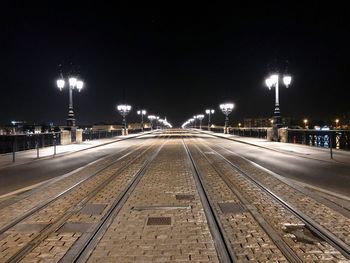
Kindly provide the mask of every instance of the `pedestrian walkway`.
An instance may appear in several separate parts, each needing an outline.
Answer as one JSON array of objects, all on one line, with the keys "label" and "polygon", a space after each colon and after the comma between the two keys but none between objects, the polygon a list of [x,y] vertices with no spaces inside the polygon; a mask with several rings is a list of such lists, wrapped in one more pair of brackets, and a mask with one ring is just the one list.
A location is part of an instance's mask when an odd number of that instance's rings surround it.
[{"label": "pedestrian walkway", "polygon": [[280,152],[289,153],[301,156],[324,161],[331,161],[340,162],[345,164],[350,165],[350,152],[343,150],[332,149],[333,158],[331,160],[330,149],[326,148],[314,147],[305,145],[288,143],[276,142],[270,141],[265,139],[248,137],[243,137],[235,135],[219,133],[215,133],[210,131],[200,131],[203,133],[214,135],[214,136],[228,139],[250,145],[266,148]]},{"label": "pedestrian walkway", "polygon": [[[56,145],[56,155],[55,152],[55,147],[53,146],[36,149],[21,151],[15,153],[15,162],[13,162],[13,153],[1,154],[0,157],[0,169],[6,167],[29,163],[35,161],[69,154],[97,147],[123,140],[136,137],[141,135],[140,133],[137,133],[124,136],[118,136],[110,138],[101,139],[84,141],[85,142],[66,145]],[[146,134],[150,132],[146,132],[142,134]]]}]

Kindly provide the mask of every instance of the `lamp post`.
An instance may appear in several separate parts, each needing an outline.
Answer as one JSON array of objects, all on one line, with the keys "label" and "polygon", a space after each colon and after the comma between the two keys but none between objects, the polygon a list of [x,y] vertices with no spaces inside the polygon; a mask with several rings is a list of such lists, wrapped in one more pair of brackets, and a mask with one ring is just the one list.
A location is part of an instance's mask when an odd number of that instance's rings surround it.
[{"label": "lamp post", "polygon": [[159,129],[159,116],[155,116],[156,122],[157,126],[156,124],[156,129]]},{"label": "lamp post", "polygon": [[126,104],[120,104],[122,105],[117,105],[117,107],[116,107],[120,114],[122,115],[123,119],[123,126],[124,124],[123,133],[125,135],[127,135],[127,128],[126,119],[125,117],[127,116],[131,109],[131,106]]},{"label": "lamp post", "polygon": [[208,114],[208,130],[210,130],[211,122],[211,114],[214,114],[215,110],[214,112],[214,109],[206,109],[206,114]]},{"label": "lamp post", "polygon": [[200,114],[195,117],[199,120],[200,124],[200,129],[202,129],[201,126],[203,118],[204,120],[204,115],[202,114]]},{"label": "lamp post", "polygon": [[197,116],[195,115],[193,116],[194,122],[194,130],[197,126],[196,127],[197,122],[196,124]]},{"label": "lamp post", "polygon": [[[80,92],[84,85],[83,81],[79,80],[78,79],[74,77],[70,77],[68,80],[69,96],[69,106],[67,122],[67,126],[71,127],[75,127],[76,123],[76,122],[73,109],[73,90],[76,89]],[[61,78],[56,81],[57,86],[60,90],[61,92],[64,87],[65,87],[66,81],[62,78]]]},{"label": "lamp post", "polygon": [[337,130],[339,122],[339,121],[338,117],[336,120],[335,118],[336,128]]},{"label": "lamp post", "polygon": [[225,122],[224,133],[228,133],[227,130],[227,128],[229,120],[228,116],[232,111],[234,107],[234,104],[232,103],[223,103],[225,104],[220,104],[219,106],[221,110],[226,117],[225,118]]},{"label": "lamp post", "polygon": [[[273,86],[275,87],[275,101],[274,120],[274,124],[278,127],[280,127],[282,124],[280,112],[279,103],[279,76],[278,74],[274,74],[265,80],[265,82],[270,91]],[[283,82],[286,87],[287,87],[287,89],[291,82],[291,76],[284,76],[283,78]]]},{"label": "lamp post", "polygon": [[143,115],[147,114],[146,113],[146,110],[138,110],[137,113],[139,115],[141,115],[141,129],[143,133],[144,128],[143,119]]},{"label": "lamp post", "polygon": [[194,118],[190,118],[189,120],[189,124],[193,123],[192,124],[193,129],[194,127],[194,120],[195,122]]},{"label": "lamp post", "polygon": [[153,130],[153,120],[156,119],[156,116],[152,115],[149,115],[148,118],[150,120],[151,126],[151,130]]},{"label": "lamp post", "polygon": [[308,123],[308,119],[305,119],[303,120],[304,124],[304,128],[307,129],[308,128],[307,123]]}]

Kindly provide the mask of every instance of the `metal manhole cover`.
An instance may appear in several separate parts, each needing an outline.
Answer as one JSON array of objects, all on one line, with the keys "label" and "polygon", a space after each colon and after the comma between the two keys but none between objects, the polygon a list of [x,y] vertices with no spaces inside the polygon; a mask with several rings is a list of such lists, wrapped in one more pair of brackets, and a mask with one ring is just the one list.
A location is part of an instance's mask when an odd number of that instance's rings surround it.
[{"label": "metal manhole cover", "polygon": [[175,196],[177,200],[192,200],[196,199],[194,197],[194,195],[179,194]]},{"label": "metal manhole cover", "polygon": [[234,214],[246,212],[246,208],[243,204],[239,203],[231,203],[227,202],[229,203],[218,203],[219,206],[222,212],[222,213],[226,214],[227,213],[234,213]]},{"label": "metal manhole cover", "polygon": [[95,215],[100,215],[106,207],[108,205],[102,204],[87,204],[87,205],[80,210],[80,211],[82,214]]},{"label": "metal manhole cover", "polygon": [[83,233],[89,232],[89,231],[94,224],[90,223],[81,223],[71,222],[67,222],[57,231],[60,233],[65,232],[74,233],[78,232]]},{"label": "metal manhole cover", "polygon": [[147,221],[147,225],[171,225],[171,217],[149,217]]}]

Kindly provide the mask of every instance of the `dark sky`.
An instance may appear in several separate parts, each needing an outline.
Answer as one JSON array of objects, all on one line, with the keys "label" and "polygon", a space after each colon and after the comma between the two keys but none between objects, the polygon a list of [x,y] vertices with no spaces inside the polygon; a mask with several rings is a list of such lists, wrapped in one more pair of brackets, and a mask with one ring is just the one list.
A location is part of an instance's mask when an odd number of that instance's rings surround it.
[{"label": "dark sky", "polygon": [[[271,117],[274,107],[274,91],[269,91],[264,85],[264,78],[275,69],[292,74],[293,82],[289,89],[280,87],[282,115],[296,118],[331,119],[349,113],[349,78],[350,66],[349,9],[339,3],[335,6],[324,1],[310,1],[306,4],[301,1],[265,1],[257,6],[254,0],[245,5],[191,4],[179,1],[168,1],[166,6],[108,4],[116,1],[77,2],[49,1],[46,5],[12,4],[1,5],[0,24],[0,78],[1,82],[0,123],[7,123],[13,119],[39,123],[44,122],[65,123],[67,112],[68,90],[60,92],[55,86],[55,81],[59,75],[59,64],[63,64],[65,71],[74,70],[86,82],[85,89],[79,94],[74,92],[74,107],[78,124],[90,124],[98,122],[121,122],[121,117],[115,112],[115,105],[124,101],[132,105],[134,110],[142,108],[166,118],[173,124],[179,125],[193,115],[201,113],[208,107],[217,108],[216,121],[223,122],[224,116],[218,111],[218,104],[227,101],[235,102],[236,107],[230,117],[231,122],[237,122],[246,117]],[[128,116],[130,121],[137,118],[135,111]]]}]

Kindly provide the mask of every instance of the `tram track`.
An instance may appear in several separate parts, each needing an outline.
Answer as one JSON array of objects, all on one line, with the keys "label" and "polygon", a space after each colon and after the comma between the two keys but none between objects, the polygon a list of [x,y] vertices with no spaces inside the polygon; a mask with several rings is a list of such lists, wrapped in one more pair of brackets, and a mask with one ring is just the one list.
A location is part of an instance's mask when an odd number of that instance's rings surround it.
[{"label": "tram track", "polygon": [[112,222],[119,212],[122,207],[126,202],[133,191],[137,186],[143,176],[146,172],[148,168],[160,151],[165,143],[165,141],[150,158],[146,160],[142,166],[133,177],[131,181],[127,185],[124,189],[113,202],[113,203],[109,209],[94,228],[91,232],[87,233],[79,238],[79,242],[76,242],[70,250],[61,258],[59,262],[86,262],[93,250],[101,239],[104,234]]},{"label": "tram track", "polygon": [[[32,208],[25,212],[21,212],[21,215],[15,218],[12,218],[9,223],[0,227],[0,235],[2,234],[10,228],[27,218],[34,213],[39,210],[45,207],[59,198],[80,186],[85,182],[104,171],[112,166],[117,162],[122,160],[126,158],[133,153],[140,150],[144,146],[140,146],[131,151],[126,150],[127,153],[123,152],[114,162],[109,162],[112,160],[107,160],[107,165],[102,165],[103,167],[94,172],[88,176],[76,182],[72,185],[60,192],[51,197],[36,204]],[[33,189],[33,190],[10,203],[1,204],[0,209],[6,208],[10,205],[18,205],[19,202],[29,198],[34,195],[40,193],[40,191],[45,191],[45,188],[58,182],[65,179],[67,176],[63,176],[43,185],[40,185],[37,189]],[[98,161],[101,161],[112,158],[108,156]],[[6,213],[6,210],[1,212]]]},{"label": "tram track", "polygon": [[[310,230],[315,236],[319,237],[324,240],[329,244],[330,244],[337,250],[341,252],[343,256],[349,259],[350,258],[349,249],[349,245],[330,231],[318,223],[309,216],[297,209],[295,207],[284,200],[271,190],[266,187],[252,176],[247,173],[234,164],[217,151],[207,145],[206,146],[207,149],[216,156],[219,157],[233,169],[241,175],[251,182],[258,188],[271,198],[280,204],[286,209],[292,213],[304,223],[306,228]],[[203,150],[198,149],[205,158],[214,165],[213,161],[210,161],[209,155],[204,153]],[[289,259],[289,261],[296,262],[298,261],[291,261],[294,259]],[[288,255],[285,251],[283,255]],[[221,169],[215,168],[219,171]],[[203,141],[201,145],[204,145]]]},{"label": "tram track", "polygon": [[237,262],[236,256],[229,243],[228,237],[226,235],[223,227],[212,203],[209,197],[208,192],[204,183],[203,179],[195,162],[190,151],[182,138],[182,142],[188,157],[192,172],[196,185],[206,216],[215,244],[216,250],[219,258],[221,262]]},{"label": "tram track", "polygon": [[[60,229],[68,219],[81,210],[93,198],[101,191],[115,180],[121,174],[126,171],[131,174],[131,179],[144,167],[148,154],[154,152],[154,145],[152,142],[150,146],[141,146],[117,159],[123,161],[119,167],[113,162],[99,170],[92,175],[84,179],[57,195],[43,203],[38,205],[17,219],[1,228],[0,236],[6,244],[11,237],[11,233],[16,232],[16,227],[23,225],[33,225],[36,221],[41,222],[45,222],[44,227],[39,231],[35,231],[20,245],[20,249],[11,255],[7,255],[2,259],[6,259],[6,262],[18,262],[22,259],[47,238],[52,233]],[[66,203],[64,210],[60,215],[54,214],[62,210],[61,203]],[[46,215],[50,208],[52,206],[53,215],[47,216]],[[133,165],[136,172],[130,170]],[[139,154],[140,148],[145,148]],[[73,202],[68,200],[73,198]]]},{"label": "tram track", "polygon": [[[305,187],[290,180],[264,167],[256,162],[249,159],[233,151],[225,146],[216,145],[215,147],[219,148],[224,151],[231,155],[233,155],[239,158],[245,162],[250,164],[260,170],[276,178],[276,179],[293,188],[297,191],[307,196],[311,197],[320,203],[339,213],[345,217],[350,218],[350,211],[349,206],[343,205],[342,204],[345,200],[345,199],[336,195],[332,198],[331,194],[325,195],[322,191],[310,189],[309,187]],[[335,199],[339,202],[333,200]]]}]

